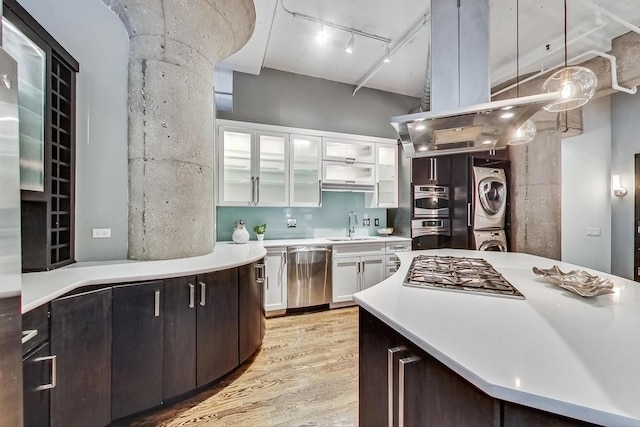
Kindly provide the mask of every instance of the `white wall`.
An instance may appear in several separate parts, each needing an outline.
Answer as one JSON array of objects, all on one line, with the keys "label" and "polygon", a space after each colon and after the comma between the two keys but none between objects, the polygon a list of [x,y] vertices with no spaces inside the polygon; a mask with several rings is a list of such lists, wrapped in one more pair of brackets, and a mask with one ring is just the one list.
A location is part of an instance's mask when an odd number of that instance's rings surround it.
[{"label": "white wall", "polygon": [[634,222],[634,199],[635,195],[634,174],[634,154],[640,153],[640,94],[633,95],[618,93],[612,96],[612,134],[611,173],[620,175],[622,184],[628,190],[628,194],[623,197],[612,196],[612,239],[611,243],[612,273],[628,278],[633,280],[634,256],[634,236],[636,229]]},{"label": "white wall", "polygon": [[[592,101],[583,108],[584,131],[582,135],[562,140],[562,220],[561,231],[562,261],[568,262],[606,272],[611,272],[611,206],[612,198],[610,186],[611,174],[610,166],[611,150],[611,106],[610,97],[604,97]],[[587,228],[599,228],[602,236],[587,236]]]},{"label": "white wall", "polygon": [[[79,62],[80,66],[77,83],[76,234],[76,259],[80,261],[114,259],[125,259],[127,255],[128,210],[127,121],[128,63],[129,45],[127,33],[120,21],[100,0],[19,0],[22,6]],[[91,239],[91,228],[112,228],[111,239]]]}]

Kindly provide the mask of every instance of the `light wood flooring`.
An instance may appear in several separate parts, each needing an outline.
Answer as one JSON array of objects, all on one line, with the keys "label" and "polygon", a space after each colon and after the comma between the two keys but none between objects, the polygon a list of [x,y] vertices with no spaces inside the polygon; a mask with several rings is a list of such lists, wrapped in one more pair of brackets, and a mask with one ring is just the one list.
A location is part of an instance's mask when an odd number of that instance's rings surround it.
[{"label": "light wood flooring", "polygon": [[358,408],[358,324],[357,307],[341,309],[269,319],[262,347],[252,359],[215,387],[168,408],[152,412],[118,425],[141,426],[295,426],[357,426]]}]

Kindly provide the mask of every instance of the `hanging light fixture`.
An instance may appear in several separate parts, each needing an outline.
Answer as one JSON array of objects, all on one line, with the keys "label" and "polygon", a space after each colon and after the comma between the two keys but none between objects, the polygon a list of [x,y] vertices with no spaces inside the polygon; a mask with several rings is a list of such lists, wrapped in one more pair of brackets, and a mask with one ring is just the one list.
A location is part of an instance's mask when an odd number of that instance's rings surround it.
[{"label": "hanging light fixture", "polygon": [[384,63],[388,63],[391,62],[391,59],[389,47],[389,43],[387,43],[385,49],[385,56],[383,61]]},{"label": "hanging light fixture", "polygon": [[567,0],[564,0],[564,68],[552,74],[544,83],[542,87],[543,92],[552,93],[559,92],[561,97],[543,108],[550,112],[559,112],[566,111],[580,107],[586,104],[594,96],[597,85],[597,78],[594,72],[586,67],[576,66],[569,67],[567,63]]},{"label": "hanging light fixture", "polygon": [[354,35],[352,31],[347,47],[345,48],[345,52],[349,54],[352,54],[353,52],[354,40]]},{"label": "hanging light fixture", "polygon": [[[532,119],[529,119],[515,131],[512,138],[508,141],[507,145],[522,145],[531,142],[535,137],[537,130],[536,126]],[[519,0],[517,0],[516,3],[516,72],[516,97],[519,97]]]}]

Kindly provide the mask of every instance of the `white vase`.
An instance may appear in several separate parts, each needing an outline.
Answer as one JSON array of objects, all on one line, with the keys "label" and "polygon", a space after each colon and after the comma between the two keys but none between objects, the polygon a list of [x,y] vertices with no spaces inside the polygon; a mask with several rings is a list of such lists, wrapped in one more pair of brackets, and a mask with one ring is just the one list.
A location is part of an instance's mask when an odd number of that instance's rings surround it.
[{"label": "white vase", "polygon": [[240,244],[245,244],[249,241],[250,237],[249,232],[245,229],[244,221],[240,220],[237,223],[234,231],[232,235],[232,239],[235,243]]},{"label": "white vase", "polygon": [[264,237],[264,234],[256,234],[258,242],[259,241],[263,241]]}]

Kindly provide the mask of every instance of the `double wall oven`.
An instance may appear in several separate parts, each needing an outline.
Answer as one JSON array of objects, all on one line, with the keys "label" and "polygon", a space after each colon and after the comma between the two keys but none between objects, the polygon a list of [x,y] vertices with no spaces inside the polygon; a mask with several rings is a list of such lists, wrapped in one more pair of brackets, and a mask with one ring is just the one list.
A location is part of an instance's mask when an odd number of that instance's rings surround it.
[{"label": "double wall oven", "polygon": [[433,249],[445,247],[449,247],[451,236],[449,186],[433,185],[413,185],[413,203],[411,227],[412,247],[415,250],[426,249]]}]

